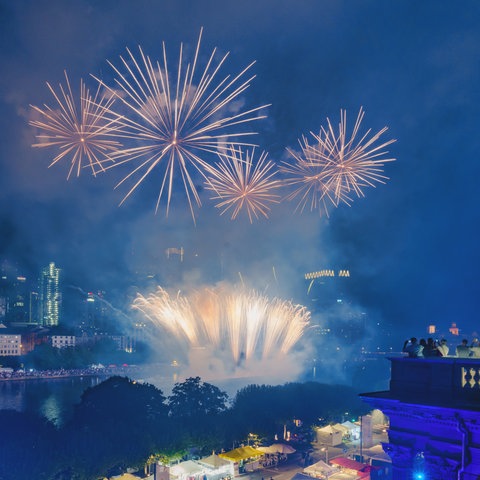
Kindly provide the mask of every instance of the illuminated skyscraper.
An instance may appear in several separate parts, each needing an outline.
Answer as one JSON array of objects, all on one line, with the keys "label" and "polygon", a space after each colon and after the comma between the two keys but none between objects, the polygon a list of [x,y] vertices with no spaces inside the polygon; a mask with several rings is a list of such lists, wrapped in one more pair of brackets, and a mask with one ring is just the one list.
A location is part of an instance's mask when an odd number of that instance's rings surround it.
[{"label": "illuminated skyscraper", "polygon": [[47,268],[46,266],[42,271],[40,281],[40,295],[41,315],[43,326],[56,326],[59,324],[61,300],[61,295],[59,287],[60,273],[60,269],[56,267],[52,261]]}]

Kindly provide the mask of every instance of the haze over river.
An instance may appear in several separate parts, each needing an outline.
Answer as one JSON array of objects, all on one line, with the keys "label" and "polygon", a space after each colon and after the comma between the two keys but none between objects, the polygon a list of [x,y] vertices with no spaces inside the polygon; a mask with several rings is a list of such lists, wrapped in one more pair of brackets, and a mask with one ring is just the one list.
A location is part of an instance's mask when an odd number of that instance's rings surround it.
[{"label": "haze over river", "polygon": [[[40,414],[57,425],[64,423],[71,415],[75,405],[80,402],[82,393],[88,388],[96,386],[107,378],[106,376],[96,376],[86,375],[60,378],[39,378],[23,380],[18,379],[0,381],[0,410],[9,409]],[[165,396],[169,396],[175,382],[183,382],[185,378],[180,378],[171,368],[168,376],[165,369],[147,368],[149,369],[139,369],[134,373],[130,371],[126,376],[130,378],[152,384],[161,390]],[[261,382],[254,378],[230,379],[215,381],[201,378],[203,381],[211,383],[226,391],[232,399],[236,391],[246,385],[252,383],[266,383],[264,378]]]}]

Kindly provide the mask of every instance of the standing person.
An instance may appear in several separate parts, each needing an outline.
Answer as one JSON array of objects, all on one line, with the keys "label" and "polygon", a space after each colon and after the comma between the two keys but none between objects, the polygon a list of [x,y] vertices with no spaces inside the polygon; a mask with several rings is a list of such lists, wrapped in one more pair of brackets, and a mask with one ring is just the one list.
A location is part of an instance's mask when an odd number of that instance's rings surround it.
[{"label": "standing person", "polygon": [[446,339],[441,339],[441,340],[437,348],[438,352],[439,352],[440,356],[444,357],[448,356],[449,350]]},{"label": "standing person", "polygon": [[423,353],[425,357],[433,357],[440,356],[437,346],[433,338],[428,338]]},{"label": "standing person", "polygon": [[402,351],[406,353],[408,353],[409,358],[423,358],[423,351],[424,347],[417,342],[417,338],[415,337],[411,337],[411,339],[404,342],[404,345]]},{"label": "standing person", "polygon": [[471,353],[471,349],[468,345],[468,341],[467,339],[463,339],[461,344],[456,347],[456,356],[459,357],[466,358],[470,357]]},{"label": "standing person", "polygon": [[478,338],[474,338],[471,345],[471,357],[479,358],[480,356],[480,345],[479,340]]}]

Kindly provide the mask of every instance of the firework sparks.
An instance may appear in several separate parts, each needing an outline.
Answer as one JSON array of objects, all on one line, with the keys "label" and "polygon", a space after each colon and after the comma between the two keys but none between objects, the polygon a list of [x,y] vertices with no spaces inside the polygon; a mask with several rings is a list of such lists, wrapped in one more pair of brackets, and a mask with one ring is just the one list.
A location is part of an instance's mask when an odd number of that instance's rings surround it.
[{"label": "firework sparks", "polygon": [[70,157],[70,168],[67,176],[67,180],[75,170],[78,177],[83,166],[89,167],[95,176],[97,169],[103,169],[102,164],[108,161],[112,161],[111,154],[119,149],[122,145],[111,137],[118,132],[118,126],[105,118],[105,111],[112,107],[114,99],[111,95],[107,96],[101,94],[101,88],[98,87],[93,97],[81,79],[80,84],[80,95],[78,101],[73,94],[67,73],[65,71],[66,87],[59,85],[59,94],[48,82],[47,85],[57,103],[57,108],[51,108],[45,104],[43,109],[36,106],[31,106],[40,116],[41,120],[31,120],[28,124],[39,129],[42,133],[37,135],[38,142],[31,146],[36,147],[59,147],[60,153],[51,161],[50,167],[64,159]]},{"label": "firework sparks", "polygon": [[254,76],[245,78],[254,61],[233,78],[229,76],[217,80],[219,73],[229,54],[217,61],[215,48],[211,54],[203,71],[197,75],[197,68],[202,32],[201,30],[192,63],[185,64],[183,48],[181,44],[176,77],[172,80],[168,67],[165,43],[163,43],[163,62],[154,62],[139,48],[139,60],[128,50],[128,58],[120,57],[124,72],[109,62],[116,74],[116,89],[108,88],[130,113],[126,118],[112,112],[124,132],[124,137],[137,143],[137,145],[117,151],[115,167],[133,161],[139,163],[116,186],[132,180],[133,185],[123,199],[122,204],[158,166],[164,169],[156,205],[157,212],[162,196],[166,193],[166,215],[168,213],[176,176],[181,177],[192,215],[195,221],[193,205],[202,206],[191,171],[198,172],[204,179],[212,167],[202,154],[216,154],[227,149],[227,145],[252,145],[232,138],[242,138],[255,133],[243,130],[243,124],[266,117],[259,114],[263,106],[235,113],[240,95],[247,89]]},{"label": "firework sparks", "polygon": [[388,151],[383,150],[389,145],[397,141],[393,139],[377,144],[378,139],[388,130],[386,126],[371,137],[371,128],[363,136],[359,136],[360,127],[364,116],[364,112],[361,107],[350,136],[348,136],[346,111],[341,110],[338,134],[327,117],[327,128],[321,127],[319,135],[312,134],[316,144],[310,144],[304,136],[299,143],[302,151],[302,156],[288,150],[297,162],[293,165],[284,164],[280,169],[291,176],[285,181],[286,185],[300,185],[286,198],[290,200],[301,195],[299,205],[302,211],[310,198],[311,210],[318,208],[320,212],[324,211],[328,217],[327,203],[337,207],[341,202],[350,206],[353,201],[353,193],[358,197],[364,197],[364,187],[375,187],[375,183],[384,183],[389,178],[384,176],[382,167],[387,163],[396,159],[387,157]]},{"label": "firework sparks", "polygon": [[245,153],[245,159],[241,149],[236,149],[232,147],[229,154],[219,153],[220,160],[215,170],[210,170],[210,174],[206,182],[206,188],[217,193],[213,198],[222,200],[216,206],[222,210],[221,215],[232,208],[231,220],[235,219],[242,209],[246,209],[250,222],[253,223],[253,217],[258,219],[260,214],[268,219],[269,203],[279,203],[279,196],[272,192],[280,186],[280,182],[274,179],[275,172],[273,162],[267,160],[267,153],[263,152],[254,165],[254,150]]},{"label": "firework sparks", "polygon": [[328,209],[329,203],[336,207],[339,203],[329,188],[328,179],[325,173],[325,166],[323,161],[323,157],[318,154],[318,149],[311,148],[306,138],[304,136],[299,142],[302,154],[298,154],[292,150],[287,149],[296,162],[292,164],[283,163],[279,169],[288,176],[284,181],[284,185],[296,187],[286,197],[287,200],[292,200],[299,196],[300,199],[295,210],[303,211],[309,203],[311,211],[318,209],[321,215],[323,212],[328,217]]},{"label": "firework sparks", "polygon": [[284,355],[288,354],[302,336],[310,321],[310,314],[306,308],[288,301],[277,299],[272,300],[254,291],[246,291],[238,292],[232,288],[205,289],[188,297],[177,296],[173,298],[159,286],[156,292],[145,297],[138,294],[132,305],[134,309],[141,311],[155,326],[162,328],[188,348],[203,347],[208,348],[213,355],[223,355],[223,359],[237,367],[241,361],[247,362],[253,359],[266,359],[279,354]]}]

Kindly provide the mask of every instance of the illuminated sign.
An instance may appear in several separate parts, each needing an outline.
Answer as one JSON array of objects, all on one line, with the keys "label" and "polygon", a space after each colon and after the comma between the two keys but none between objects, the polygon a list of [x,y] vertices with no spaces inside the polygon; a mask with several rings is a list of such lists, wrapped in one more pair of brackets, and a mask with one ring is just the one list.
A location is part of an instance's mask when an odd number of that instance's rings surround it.
[{"label": "illuminated sign", "polygon": [[305,279],[308,280],[312,280],[317,278],[330,277],[350,277],[350,273],[349,270],[343,269],[336,271],[332,269],[325,269],[314,272],[312,272],[305,274]]}]

